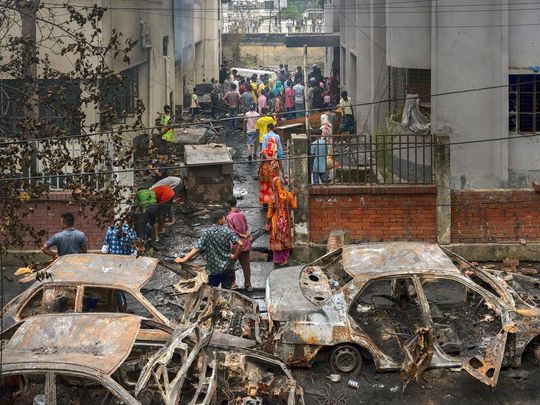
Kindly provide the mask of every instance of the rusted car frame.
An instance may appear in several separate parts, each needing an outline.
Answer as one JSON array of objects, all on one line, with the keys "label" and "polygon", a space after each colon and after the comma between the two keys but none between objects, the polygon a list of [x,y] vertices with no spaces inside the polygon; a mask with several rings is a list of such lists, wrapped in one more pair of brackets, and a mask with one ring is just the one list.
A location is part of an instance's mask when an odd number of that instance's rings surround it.
[{"label": "rusted car frame", "polygon": [[[353,356],[360,358],[362,349],[370,354],[378,370],[401,369],[406,382],[418,378],[426,367],[460,367],[487,385],[495,387],[501,367],[511,359],[513,364],[517,364],[527,343],[540,334],[540,319],[538,309],[527,306],[524,317],[523,309],[516,308],[510,286],[496,286],[500,280],[488,273],[479,271],[477,275],[482,282],[462,274],[443,251],[435,244],[397,242],[391,243],[352,245],[330,253],[307,266],[278,270],[269,277],[267,288],[267,302],[270,321],[274,326],[274,353],[292,365],[310,365],[322,348],[332,348],[331,362],[339,358],[343,362],[341,372],[347,372]],[[460,322],[444,314],[454,314],[458,308],[469,311],[475,323],[471,328],[479,333],[473,334],[460,330]],[[454,289],[458,294],[453,297],[444,294],[443,286]],[[298,284],[281,282],[295,276],[299,279]]]},{"label": "rusted car frame", "polygon": [[[4,362],[1,372],[2,384],[0,403],[8,396],[15,401],[35,399],[36,391],[31,389],[30,377],[43,376],[43,382],[36,394],[43,394],[48,405],[55,405],[58,398],[68,396],[85,403],[153,404],[157,401],[166,405],[187,404],[210,405],[220,398],[234,400],[241,398],[256,400],[263,398],[269,403],[303,404],[303,394],[284,362],[265,353],[232,347],[209,345],[213,325],[211,305],[205,305],[198,313],[202,316],[196,323],[183,325],[171,332],[164,326],[133,315],[119,314],[60,314],[35,316],[23,323],[3,350]],[[15,376],[16,380],[11,382],[13,389],[9,389],[10,378]]]},{"label": "rusted car frame", "polygon": [[[194,309],[201,305],[200,300],[213,301],[223,316],[216,319],[216,336],[222,340],[224,332],[230,341],[234,335],[245,340],[236,343],[246,346],[253,346],[261,343],[260,334],[260,319],[256,302],[236,292],[207,288],[207,273],[202,269],[188,264],[179,269],[148,257],[137,258],[129,256],[87,254],[63,256],[39,273],[48,275],[41,281],[36,281],[25,291],[9,302],[3,309],[3,321],[4,338],[8,337],[19,324],[29,316],[41,313],[73,312],[78,313],[93,311],[117,313],[133,311],[138,315],[149,318],[173,328],[183,323],[189,314],[194,322],[199,315]],[[148,291],[150,282],[158,271],[162,274],[167,271],[176,275],[174,283],[156,286],[152,291]],[[145,295],[151,293],[165,298],[173,309],[165,313],[154,305]],[[89,294],[97,294],[98,300],[95,309],[88,309]],[[26,281],[36,280],[36,274],[32,274]],[[33,308],[34,302],[39,302],[38,307]],[[169,287],[167,294],[162,290]],[[203,288],[203,294],[197,294]],[[124,297],[131,297],[129,301]],[[227,314],[230,318],[227,323]]]}]

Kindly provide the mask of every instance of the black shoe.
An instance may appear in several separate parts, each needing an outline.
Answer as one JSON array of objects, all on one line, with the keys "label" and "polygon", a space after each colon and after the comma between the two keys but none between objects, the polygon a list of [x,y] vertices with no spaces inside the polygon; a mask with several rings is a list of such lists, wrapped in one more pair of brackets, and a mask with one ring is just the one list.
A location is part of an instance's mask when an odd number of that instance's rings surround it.
[{"label": "black shoe", "polygon": [[248,157],[248,161],[252,161],[252,157],[250,154]]}]

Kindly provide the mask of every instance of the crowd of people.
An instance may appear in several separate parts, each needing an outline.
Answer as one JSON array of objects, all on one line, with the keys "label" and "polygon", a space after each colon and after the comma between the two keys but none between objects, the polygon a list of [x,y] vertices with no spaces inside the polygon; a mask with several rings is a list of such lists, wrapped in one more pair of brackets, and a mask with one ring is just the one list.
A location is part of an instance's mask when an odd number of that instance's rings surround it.
[{"label": "crowd of people", "polygon": [[[236,118],[239,113],[245,114],[251,111],[251,107],[255,104],[255,109],[260,115],[266,107],[271,114],[282,114],[288,119],[304,116],[307,111],[329,108],[337,103],[339,88],[339,81],[336,74],[326,79],[317,65],[313,65],[305,78],[303,68],[298,66],[294,71],[290,71],[288,65],[279,65],[279,69],[274,73],[253,74],[247,77],[240,75],[236,69],[229,70],[227,64],[222,64],[220,69],[219,80],[211,79],[212,89],[211,95],[212,115],[215,118],[220,100],[224,101],[227,107],[230,127],[236,128]],[[197,100],[197,96],[194,92],[192,104],[192,113],[196,114],[200,108]]]},{"label": "crowd of people", "polygon": [[[290,73],[287,66],[281,65],[275,79],[267,74],[245,78],[223,66],[218,83],[213,80],[215,97],[222,97],[231,112],[230,124],[239,135],[236,119],[239,112],[243,112],[244,132],[246,137],[248,160],[256,164],[255,172],[259,180],[259,202],[266,215],[266,230],[269,234],[269,248],[275,266],[288,266],[292,247],[292,210],[297,208],[297,190],[288,178],[283,164],[285,151],[276,127],[279,120],[302,116],[306,113],[304,79],[308,81],[308,109],[329,110],[320,115],[320,127],[310,145],[312,182],[316,184],[327,182],[332,177],[333,119],[335,109],[341,113],[340,132],[354,133],[356,125],[352,101],[345,90],[338,101],[334,93],[340,86],[324,78],[315,64],[305,78],[301,67]],[[105,232],[101,250],[102,254],[145,255],[146,241],[159,242],[167,227],[175,223],[175,205],[183,200],[182,179],[170,173],[172,151],[170,146],[174,136],[170,106],[165,106],[156,123],[161,134],[156,141],[160,159],[147,167],[152,181],[134,192],[131,212],[115,221]],[[229,210],[213,212],[210,217],[212,225],[201,233],[200,237],[189,253],[176,259],[176,263],[184,263],[200,253],[204,255],[210,285],[237,289],[233,265],[238,261],[243,271],[245,289],[252,290],[250,261],[251,239],[246,217],[238,207],[236,199],[232,196],[227,202]],[[42,251],[53,257],[88,251],[87,237],[74,227],[75,219],[71,213],[62,214],[62,231],[56,234],[44,244]],[[192,100],[194,108],[199,108],[196,95]],[[58,248],[56,252],[50,249],[54,246]]]}]

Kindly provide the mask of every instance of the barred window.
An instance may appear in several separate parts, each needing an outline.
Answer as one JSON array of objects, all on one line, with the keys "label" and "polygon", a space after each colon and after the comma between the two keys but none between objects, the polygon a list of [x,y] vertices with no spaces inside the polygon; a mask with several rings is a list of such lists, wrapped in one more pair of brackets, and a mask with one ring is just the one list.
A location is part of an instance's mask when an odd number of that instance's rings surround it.
[{"label": "barred window", "polygon": [[110,80],[105,80],[100,83],[100,89],[102,96],[102,120],[104,124],[108,123],[118,123],[125,122],[126,117],[132,117],[136,114],[137,108],[137,100],[139,95],[138,76],[138,67],[135,66],[120,72],[120,79],[111,78]]},{"label": "barred window", "polygon": [[[51,126],[63,129],[69,134],[76,134],[80,132],[80,116],[79,112],[80,100],[80,80],[40,79],[38,83],[39,117],[42,125]],[[17,136],[20,132],[20,123],[24,118],[24,109],[26,97],[20,80],[12,79],[0,80],[0,136],[10,137]]]},{"label": "barred window", "polygon": [[540,75],[527,74],[525,75],[509,75],[509,132],[530,133],[540,132]]}]

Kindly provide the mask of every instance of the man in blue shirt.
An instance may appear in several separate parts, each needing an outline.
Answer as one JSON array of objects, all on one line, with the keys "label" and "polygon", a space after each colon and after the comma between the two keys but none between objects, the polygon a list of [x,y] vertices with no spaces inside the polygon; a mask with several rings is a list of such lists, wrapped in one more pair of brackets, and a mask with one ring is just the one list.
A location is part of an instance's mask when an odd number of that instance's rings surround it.
[{"label": "man in blue shirt", "polygon": [[275,128],[273,124],[268,124],[268,133],[263,137],[263,141],[261,151],[264,151],[267,147],[269,138],[274,138],[276,141],[278,149],[277,153],[277,157],[278,159],[282,159],[283,155],[283,149],[281,141],[280,136],[274,132],[274,128]]},{"label": "man in blue shirt", "polygon": [[[83,253],[87,253],[87,239],[84,233],[74,228],[75,217],[70,213],[65,213],[61,215],[62,231],[52,236],[44,245],[41,250],[44,253],[56,259],[59,256],[70,254]],[[55,245],[57,249],[57,253],[49,249]]]},{"label": "man in blue shirt", "polygon": [[[216,211],[211,214],[210,218],[213,225],[209,228],[203,231],[198,241],[189,253],[183,257],[174,259],[176,263],[183,263],[189,260],[196,255],[202,250],[207,264],[206,269],[209,276],[209,285],[217,287],[221,284],[223,288],[230,289],[235,279],[233,264],[237,259],[243,247],[243,243],[229,228],[224,226],[226,222],[225,212],[221,211]],[[234,244],[235,247],[233,253],[231,248]]]},{"label": "man in blue shirt", "polygon": [[310,151],[312,157],[313,155],[312,168],[312,176],[313,184],[326,183],[326,171],[328,150],[328,146],[324,137],[322,136],[312,143],[311,142]]}]

